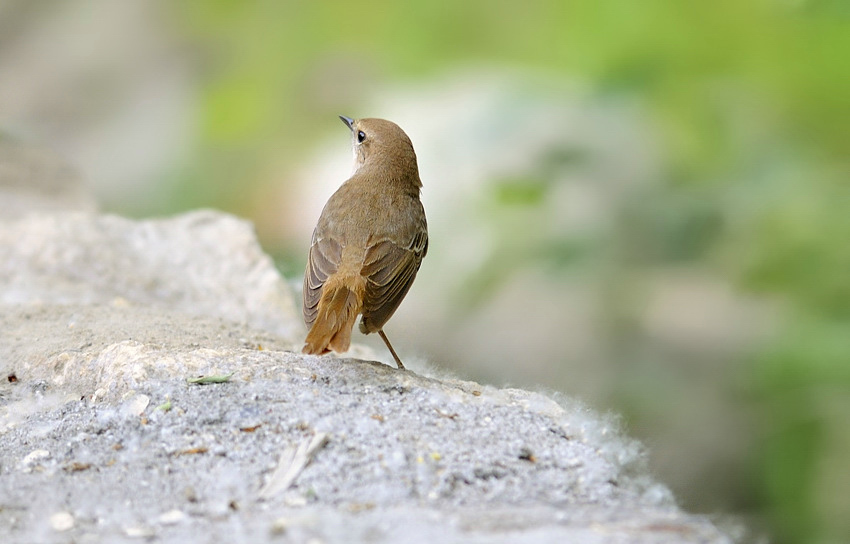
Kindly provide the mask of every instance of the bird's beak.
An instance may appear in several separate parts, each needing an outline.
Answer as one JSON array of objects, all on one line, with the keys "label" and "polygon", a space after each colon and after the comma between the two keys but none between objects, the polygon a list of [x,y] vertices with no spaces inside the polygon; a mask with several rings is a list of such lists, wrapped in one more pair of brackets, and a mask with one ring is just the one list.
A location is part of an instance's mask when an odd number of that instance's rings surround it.
[{"label": "bird's beak", "polygon": [[340,115],[339,118],[347,125],[349,129],[353,131],[353,127],[354,119],[344,116]]}]

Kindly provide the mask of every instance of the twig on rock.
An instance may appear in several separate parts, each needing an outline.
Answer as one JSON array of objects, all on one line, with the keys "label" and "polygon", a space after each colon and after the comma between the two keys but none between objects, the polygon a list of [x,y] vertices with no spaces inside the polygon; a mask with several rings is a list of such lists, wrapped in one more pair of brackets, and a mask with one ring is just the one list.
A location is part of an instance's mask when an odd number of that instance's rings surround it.
[{"label": "twig on rock", "polygon": [[268,499],[289,488],[300,473],[312,459],[313,454],[326,444],[329,437],[328,433],[316,432],[313,437],[303,440],[297,447],[289,446],[281,454],[277,467],[269,480],[259,493],[259,499]]}]

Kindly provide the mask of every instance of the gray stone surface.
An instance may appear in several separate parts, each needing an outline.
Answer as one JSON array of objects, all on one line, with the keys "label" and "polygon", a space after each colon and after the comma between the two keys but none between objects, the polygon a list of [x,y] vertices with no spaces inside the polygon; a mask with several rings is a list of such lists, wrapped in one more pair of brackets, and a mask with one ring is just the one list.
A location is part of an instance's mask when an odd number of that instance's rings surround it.
[{"label": "gray stone surface", "polygon": [[[164,220],[140,221],[82,213],[26,216],[0,224],[0,542],[120,542],[146,539],[161,542],[647,542],[728,542],[732,540],[706,519],[679,511],[666,488],[646,474],[642,448],[620,434],[613,422],[568,399],[426,375],[435,373],[411,360],[411,372],[360,359],[302,356],[297,350],[303,335],[288,287],[259,248],[247,223],[215,212],[196,212]],[[274,478],[278,466],[293,478],[290,485],[262,499],[259,491]],[[187,384],[189,377],[232,374],[228,382],[205,385]],[[313,453],[290,463],[284,462],[316,437],[324,437]]]},{"label": "gray stone surface", "polygon": [[271,259],[261,249],[248,222],[212,211],[197,211],[168,219],[135,222],[118,216],[83,213],[30,214],[0,227],[0,302],[57,305],[73,303],[96,305],[126,303],[196,315],[213,316],[239,322],[289,338],[299,335],[303,328],[290,291],[277,272]]}]

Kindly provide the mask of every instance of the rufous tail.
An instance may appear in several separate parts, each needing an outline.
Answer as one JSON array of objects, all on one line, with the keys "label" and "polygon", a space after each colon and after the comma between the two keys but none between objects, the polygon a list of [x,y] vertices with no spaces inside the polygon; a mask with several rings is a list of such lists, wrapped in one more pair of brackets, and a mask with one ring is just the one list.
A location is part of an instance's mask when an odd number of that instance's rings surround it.
[{"label": "rufous tail", "polygon": [[318,314],[306,338],[302,352],[306,354],[325,354],[332,350],[338,352],[346,352],[350,346],[352,329],[358,315],[362,309],[362,296],[358,296],[356,290],[340,282],[333,286],[329,282],[324,288],[318,304]]}]

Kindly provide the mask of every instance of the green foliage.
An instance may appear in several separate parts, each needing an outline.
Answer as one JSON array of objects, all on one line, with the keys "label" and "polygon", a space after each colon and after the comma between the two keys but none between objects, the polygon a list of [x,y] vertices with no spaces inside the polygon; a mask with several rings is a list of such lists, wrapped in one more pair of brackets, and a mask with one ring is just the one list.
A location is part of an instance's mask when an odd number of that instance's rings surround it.
[{"label": "green foliage", "polygon": [[756,289],[782,293],[802,309],[824,314],[824,318],[850,319],[850,212],[850,185],[824,185],[813,190],[805,185],[817,181],[810,178],[787,189],[786,194],[773,202],[767,201],[753,228],[753,250],[745,264],[745,281]]},{"label": "green foliage", "polygon": [[850,438],[846,416],[847,401],[834,402],[838,399],[850,399],[850,321],[834,321],[815,316],[798,316],[786,329],[786,335],[763,353],[751,371],[752,392],[763,417],[762,425],[763,447],[753,455],[753,471],[760,476],[764,501],[771,506],[770,517],[786,542],[810,542],[829,541],[846,522],[828,507],[828,501],[840,501],[839,495],[830,498],[838,489],[828,484],[847,469],[830,466],[830,458],[846,458],[846,451],[841,448]]},{"label": "green foliage", "polygon": [[[483,61],[542,67],[587,78],[598,86],[600,92],[638,94],[651,104],[677,167],[696,176],[734,158],[738,143],[722,132],[718,118],[731,93],[742,87],[782,116],[780,129],[836,159],[850,154],[850,63],[845,62],[850,43],[846,5],[838,1],[761,1],[677,2],[658,0],[636,3],[625,0],[574,2],[535,0],[523,3],[477,0],[458,2],[331,1],[307,3],[255,1],[238,2],[191,0],[174,4],[182,31],[208,51],[207,82],[203,90],[201,134],[212,148],[200,152],[215,153],[217,143],[232,143],[245,151],[271,138],[296,153],[304,149],[314,128],[321,90],[309,85],[336,57],[356,68],[340,82],[356,100],[357,90],[374,83],[360,78],[422,76],[447,65]],[[202,178],[216,179],[214,168]]]}]

